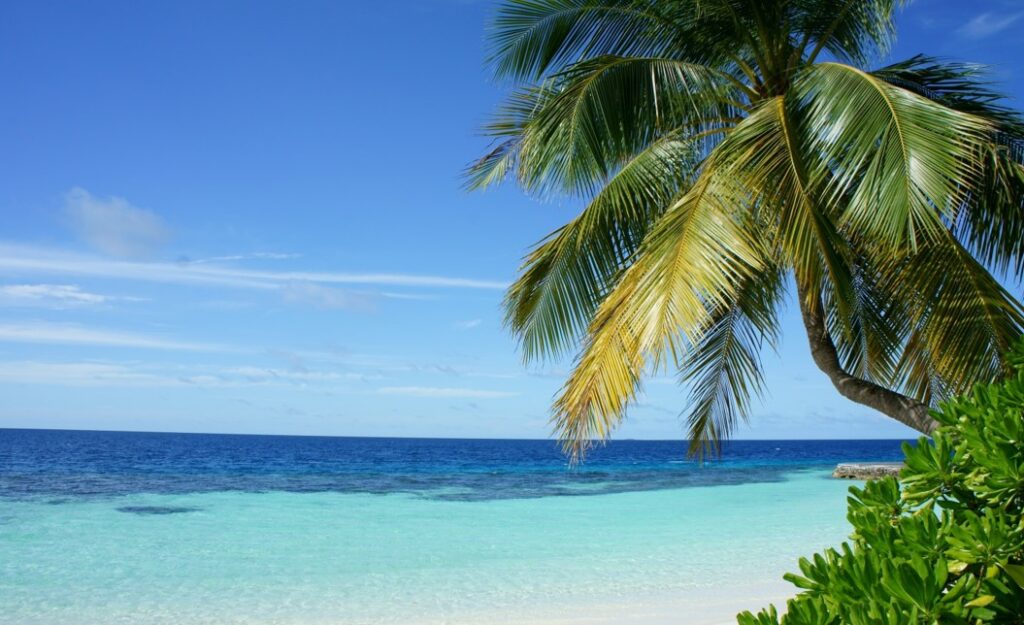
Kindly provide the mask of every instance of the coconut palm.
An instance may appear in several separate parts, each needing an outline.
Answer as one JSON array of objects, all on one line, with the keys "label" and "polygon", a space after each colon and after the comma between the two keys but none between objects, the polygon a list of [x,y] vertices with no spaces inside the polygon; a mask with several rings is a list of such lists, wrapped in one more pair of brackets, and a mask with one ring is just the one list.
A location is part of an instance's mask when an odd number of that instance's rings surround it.
[{"label": "coconut palm", "polygon": [[777,345],[780,313],[787,291],[794,288],[814,361],[841,394],[926,434],[936,426],[928,409],[938,401],[1002,374],[1006,351],[1022,333],[1022,307],[991,273],[1018,274],[1024,265],[1024,125],[988,86],[979,67],[918,56],[880,69],[866,69],[887,53],[900,0],[503,0],[490,35],[494,73],[516,87],[486,132],[497,140],[492,150],[468,169],[469,187],[483,188],[509,178],[536,195],[565,194],[583,199],[581,213],[530,250],[506,300],[507,321],[529,362],[577,353],[572,371],[554,403],[553,424],[574,458],[615,429],[638,394],[645,373],[672,370],[692,392],[687,421],[692,453],[711,451],[744,419],[763,388],[762,349]]}]

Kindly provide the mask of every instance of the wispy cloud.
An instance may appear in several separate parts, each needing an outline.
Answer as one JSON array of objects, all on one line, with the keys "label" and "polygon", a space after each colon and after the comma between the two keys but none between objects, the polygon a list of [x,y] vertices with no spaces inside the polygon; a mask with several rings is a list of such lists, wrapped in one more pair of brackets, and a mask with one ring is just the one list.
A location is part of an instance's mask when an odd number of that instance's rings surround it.
[{"label": "wispy cloud", "polygon": [[428,294],[412,293],[386,292],[381,292],[380,296],[390,299],[404,300],[423,301],[427,301],[438,300],[437,296]]},{"label": "wispy cloud", "polygon": [[0,270],[21,275],[41,275],[86,276],[135,281],[171,283],[191,285],[200,284],[257,289],[279,289],[288,284],[297,282],[327,284],[336,284],[500,290],[508,286],[504,282],[457,277],[383,273],[356,273],[301,271],[266,271],[220,266],[213,264],[119,261],[40,247],[0,244]]},{"label": "wispy cloud", "polygon": [[363,382],[382,378],[377,374],[367,374],[351,372],[286,370],[275,368],[241,366],[221,370],[221,375],[228,376],[239,376],[250,382],[285,381],[298,384],[319,383],[335,383],[343,381],[359,381]]},{"label": "wispy cloud", "polygon": [[224,346],[200,343],[184,342],[154,336],[113,330],[89,328],[77,325],[40,322],[25,322],[23,323],[0,323],[0,342],[84,345],[163,350],[204,351],[234,351]]},{"label": "wispy cloud", "polygon": [[0,383],[34,384],[61,386],[220,388],[273,387],[301,388],[306,387],[334,388],[345,382],[369,382],[380,377],[358,373],[321,371],[301,372],[249,366],[214,368],[197,365],[164,366],[157,363],[95,361],[63,362],[51,362],[30,360],[0,361]]},{"label": "wispy cloud", "polygon": [[378,389],[378,393],[389,395],[403,395],[419,397],[436,398],[499,398],[516,396],[520,393],[500,391],[466,388],[403,386],[401,387],[383,387]]},{"label": "wispy cloud", "polygon": [[135,258],[151,256],[169,240],[170,230],[155,212],[134,206],[121,197],[98,198],[81,188],[74,188],[65,196],[65,215],[70,226],[81,239],[100,252],[118,257]]},{"label": "wispy cloud", "polygon": [[457,322],[456,325],[457,329],[467,330],[479,327],[482,323],[482,319],[471,319],[473,320],[468,320]]},{"label": "wispy cloud", "polygon": [[10,285],[0,285],[0,306],[35,306],[59,309],[105,304],[117,301],[144,301],[136,297],[107,295],[89,292],[76,285],[46,284],[12,284]]},{"label": "wispy cloud", "polygon": [[34,384],[68,386],[182,386],[190,384],[190,380],[140,371],[135,368],[117,364],[85,362],[59,363],[28,361],[8,361],[0,363],[0,382],[20,384]]},{"label": "wispy cloud", "polygon": [[978,15],[959,28],[957,32],[962,36],[972,39],[980,39],[995,34],[1008,28],[1024,16],[1024,11],[1020,11],[1013,13],[1000,13],[986,12]]},{"label": "wispy cloud", "polygon": [[374,309],[375,299],[371,294],[353,292],[348,290],[331,287],[309,282],[291,282],[282,286],[282,294],[286,302],[308,304],[322,309],[368,311]]},{"label": "wispy cloud", "polygon": [[196,259],[185,258],[181,258],[179,262],[191,264],[200,264],[230,262],[249,260],[285,260],[299,258],[301,254],[270,252],[251,252],[251,253],[227,255]]}]

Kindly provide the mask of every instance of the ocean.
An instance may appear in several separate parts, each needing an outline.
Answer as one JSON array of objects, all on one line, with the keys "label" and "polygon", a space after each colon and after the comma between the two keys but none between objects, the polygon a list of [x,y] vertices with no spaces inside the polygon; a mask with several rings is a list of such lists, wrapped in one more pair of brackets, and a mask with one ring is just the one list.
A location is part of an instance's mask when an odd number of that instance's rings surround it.
[{"label": "ocean", "polygon": [[3,625],[170,624],[344,625],[520,623],[705,623],[786,596],[781,574],[796,569],[796,559],[846,539],[845,500],[849,483],[829,478],[837,462],[900,460],[900,441],[735,441],[725,444],[721,458],[701,464],[687,460],[682,442],[618,440],[595,450],[584,465],[571,469],[552,441],[295,437],[0,429],[0,621]]}]

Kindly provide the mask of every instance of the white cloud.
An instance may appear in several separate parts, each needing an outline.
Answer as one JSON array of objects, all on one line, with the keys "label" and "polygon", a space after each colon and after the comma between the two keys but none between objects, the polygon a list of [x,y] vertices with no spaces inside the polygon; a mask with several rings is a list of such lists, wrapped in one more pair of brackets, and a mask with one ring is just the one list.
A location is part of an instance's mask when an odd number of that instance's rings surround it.
[{"label": "white cloud", "polygon": [[250,382],[284,381],[296,383],[335,383],[345,381],[364,381],[381,378],[381,375],[346,372],[283,370],[274,368],[265,368],[249,366],[240,366],[221,370],[221,374],[227,376],[238,376]]},{"label": "white cloud", "polygon": [[230,351],[225,347],[216,345],[175,341],[147,335],[110,330],[88,328],[76,325],[35,322],[11,323],[0,324],[0,342],[89,345],[145,349],[199,351]]},{"label": "white cloud", "polygon": [[982,13],[969,21],[958,29],[958,33],[965,37],[973,39],[980,39],[994,34],[1004,30],[1012,25],[1024,16],[1024,11],[1010,14],[1000,14],[989,12]]},{"label": "white cloud", "polygon": [[0,383],[33,384],[60,386],[240,388],[251,387],[333,387],[346,382],[366,382],[381,377],[351,372],[300,372],[250,366],[211,368],[200,365],[176,365],[166,366],[152,363],[91,361],[71,362],[20,361],[0,361]]},{"label": "white cloud", "polygon": [[65,214],[71,227],[82,240],[99,251],[116,257],[135,258],[152,256],[169,239],[170,231],[161,218],[152,211],[136,207],[120,197],[98,198],[81,188],[74,188],[65,197]]},{"label": "white cloud", "polygon": [[130,367],[114,364],[86,362],[64,363],[53,363],[29,361],[0,362],[0,382],[20,384],[38,384],[68,386],[178,386],[189,384],[187,380],[138,371]]},{"label": "white cloud", "polygon": [[374,298],[368,294],[358,293],[308,282],[291,282],[282,286],[282,294],[286,302],[308,304],[324,309],[357,310],[365,311],[373,309]]},{"label": "white cloud", "polygon": [[456,323],[456,327],[463,330],[467,330],[479,327],[482,323],[482,319],[474,319],[470,320],[461,321]]},{"label": "white cloud", "polygon": [[254,259],[257,260],[284,260],[298,258],[302,255],[291,253],[263,252],[252,252],[252,253],[229,255],[219,256],[197,259],[183,259],[183,262],[191,264],[200,264],[237,261]]},{"label": "white cloud", "polygon": [[279,289],[288,284],[298,282],[325,284],[351,284],[496,290],[503,290],[508,285],[504,282],[455,277],[414,275],[408,274],[287,271],[264,271],[225,267],[212,264],[118,261],[51,249],[0,243],[0,270],[20,275],[41,275],[86,276],[136,281],[184,284],[200,284],[257,289]]},{"label": "white cloud", "polygon": [[402,387],[383,387],[378,389],[378,393],[390,395],[401,395],[436,398],[499,398],[515,396],[520,393],[466,388],[430,387],[411,386]]},{"label": "white cloud", "polygon": [[106,295],[88,292],[75,285],[45,284],[13,284],[11,285],[0,285],[0,306],[40,306],[60,309],[67,308],[94,305],[100,305],[116,301],[143,301],[142,298]]},{"label": "white cloud", "polygon": [[424,294],[412,293],[382,292],[381,291],[380,296],[390,299],[406,300],[421,301],[427,301],[438,300],[437,296]]}]

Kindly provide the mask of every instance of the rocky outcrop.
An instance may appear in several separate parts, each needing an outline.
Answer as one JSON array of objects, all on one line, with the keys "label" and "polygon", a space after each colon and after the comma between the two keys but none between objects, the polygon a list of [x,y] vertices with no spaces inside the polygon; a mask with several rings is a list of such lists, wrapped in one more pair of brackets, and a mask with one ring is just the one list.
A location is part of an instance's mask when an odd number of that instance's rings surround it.
[{"label": "rocky outcrop", "polygon": [[903,467],[902,463],[894,462],[892,463],[847,463],[839,464],[832,474],[834,478],[864,480],[876,479],[888,476],[897,476]]}]

